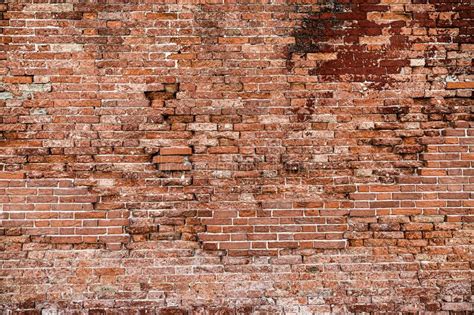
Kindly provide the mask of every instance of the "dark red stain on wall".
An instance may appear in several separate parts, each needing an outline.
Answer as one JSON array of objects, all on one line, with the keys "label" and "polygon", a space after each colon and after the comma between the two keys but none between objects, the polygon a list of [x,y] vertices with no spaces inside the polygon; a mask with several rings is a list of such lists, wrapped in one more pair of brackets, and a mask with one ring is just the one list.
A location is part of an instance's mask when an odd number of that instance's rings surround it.
[{"label": "dark red stain on wall", "polygon": [[[316,54],[313,58],[320,58],[315,68],[310,70],[309,74],[319,76],[323,81],[345,80],[374,83],[373,88],[383,88],[388,83],[395,83],[402,78],[394,76],[401,73],[402,67],[410,66],[408,56],[411,51],[420,49],[424,42],[422,38],[411,40],[415,35],[436,36],[436,41],[426,46],[424,52],[425,62],[430,66],[442,65],[448,68],[451,75],[472,73],[472,67],[456,67],[453,60],[447,56],[447,52],[435,42],[447,42],[454,44],[472,43],[471,4],[467,1],[440,2],[435,1],[428,4],[423,9],[406,12],[402,8],[394,11],[389,2],[380,4],[380,1],[325,1],[318,11],[303,19],[302,26],[294,34],[296,41],[289,50],[291,54]],[[422,31],[418,34],[411,32],[415,27],[415,32],[426,27],[434,29],[431,34]],[[429,2],[421,2],[412,4],[422,8],[422,3],[427,4]],[[437,20],[431,19],[435,15],[441,18]]]}]

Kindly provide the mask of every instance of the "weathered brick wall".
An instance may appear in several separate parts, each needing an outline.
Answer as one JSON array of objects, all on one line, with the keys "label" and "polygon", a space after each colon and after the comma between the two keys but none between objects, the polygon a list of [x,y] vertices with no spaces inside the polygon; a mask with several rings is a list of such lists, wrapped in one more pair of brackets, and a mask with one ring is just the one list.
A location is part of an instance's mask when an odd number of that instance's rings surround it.
[{"label": "weathered brick wall", "polygon": [[128,313],[146,311],[168,314],[195,313],[260,313],[472,312],[474,189],[473,15],[474,4],[469,0],[345,0],[229,1],[225,0],[81,1],[48,1],[14,0],[1,3],[0,109],[0,310],[27,313]]}]

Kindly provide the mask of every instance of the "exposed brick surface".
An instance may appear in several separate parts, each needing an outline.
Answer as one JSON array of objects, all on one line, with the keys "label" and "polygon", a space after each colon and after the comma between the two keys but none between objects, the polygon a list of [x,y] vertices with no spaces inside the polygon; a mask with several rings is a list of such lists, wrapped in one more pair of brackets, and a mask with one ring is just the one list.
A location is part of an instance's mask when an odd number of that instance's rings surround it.
[{"label": "exposed brick surface", "polygon": [[143,313],[176,314],[411,313],[473,313],[474,187],[473,17],[474,7],[471,0],[184,1],[13,1],[0,2],[0,310],[7,314],[74,314]]}]

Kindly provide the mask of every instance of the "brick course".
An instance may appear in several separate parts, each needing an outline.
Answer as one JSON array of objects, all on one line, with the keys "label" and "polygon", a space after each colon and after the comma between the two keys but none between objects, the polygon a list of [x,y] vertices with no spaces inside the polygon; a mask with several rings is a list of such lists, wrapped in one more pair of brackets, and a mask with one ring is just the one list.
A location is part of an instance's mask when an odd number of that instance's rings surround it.
[{"label": "brick course", "polygon": [[473,311],[472,291],[474,202],[473,55],[473,5],[471,0],[275,1],[121,1],[56,3],[20,0],[1,3],[0,89],[0,309],[7,314],[89,313],[94,314],[148,312],[163,314],[210,313],[321,313],[397,312],[469,313]]}]

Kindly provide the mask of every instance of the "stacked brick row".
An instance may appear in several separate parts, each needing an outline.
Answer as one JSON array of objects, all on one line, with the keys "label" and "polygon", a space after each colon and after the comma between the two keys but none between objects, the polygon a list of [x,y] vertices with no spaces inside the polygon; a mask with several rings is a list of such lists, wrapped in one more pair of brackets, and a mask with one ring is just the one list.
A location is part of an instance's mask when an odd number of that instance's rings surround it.
[{"label": "stacked brick row", "polygon": [[470,0],[278,1],[170,1],[42,2],[25,0],[1,3],[0,114],[0,309],[13,312],[50,313],[65,309],[71,313],[143,312],[172,313],[247,313],[472,312],[474,104],[472,100],[473,6]]},{"label": "stacked brick row", "polygon": [[192,149],[188,147],[173,147],[171,148],[164,148],[160,149],[159,155],[153,157],[153,163],[157,163],[159,165],[159,169],[163,171],[182,171],[191,170],[191,163],[186,158],[192,154]]}]

